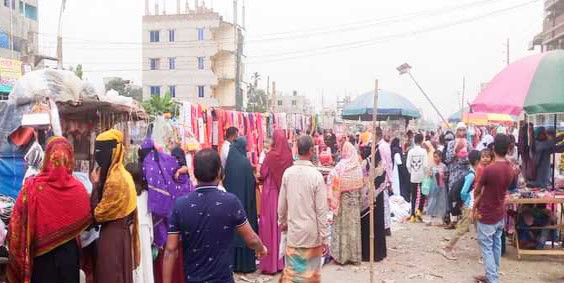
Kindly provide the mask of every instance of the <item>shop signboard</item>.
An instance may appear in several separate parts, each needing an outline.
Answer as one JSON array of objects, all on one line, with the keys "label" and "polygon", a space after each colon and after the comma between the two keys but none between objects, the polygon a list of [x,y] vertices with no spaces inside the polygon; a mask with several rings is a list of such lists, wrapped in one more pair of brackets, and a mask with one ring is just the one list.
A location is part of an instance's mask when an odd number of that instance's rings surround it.
[{"label": "shop signboard", "polygon": [[10,93],[12,89],[17,80],[21,78],[22,74],[22,62],[17,60],[8,59],[0,58],[0,92]]}]

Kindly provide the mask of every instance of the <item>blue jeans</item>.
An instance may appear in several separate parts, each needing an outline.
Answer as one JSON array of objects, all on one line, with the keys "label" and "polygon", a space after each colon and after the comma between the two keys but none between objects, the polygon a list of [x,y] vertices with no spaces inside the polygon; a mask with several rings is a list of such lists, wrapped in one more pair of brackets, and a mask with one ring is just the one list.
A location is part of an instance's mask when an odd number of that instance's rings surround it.
[{"label": "blue jeans", "polygon": [[499,277],[498,273],[500,264],[501,250],[501,239],[504,227],[504,219],[493,225],[484,224],[478,221],[477,230],[478,238],[481,248],[486,277],[489,283],[499,283]]}]

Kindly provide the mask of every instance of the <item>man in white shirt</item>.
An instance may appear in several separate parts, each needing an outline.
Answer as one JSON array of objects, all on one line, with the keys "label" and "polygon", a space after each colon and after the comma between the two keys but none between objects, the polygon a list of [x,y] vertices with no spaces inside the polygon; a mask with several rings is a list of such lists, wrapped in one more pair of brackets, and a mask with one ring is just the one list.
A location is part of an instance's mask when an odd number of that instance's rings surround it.
[{"label": "man in white shirt", "polygon": [[227,160],[230,148],[231,143],[237,138],[239,130],[235,127],[231,127],[226,130],[225,139],[225,140],[221,148],[221,155],[220,153],[222,167],[224,168]]},{"label": "man in white shirt", "polygon": [[299,278],[301,282],[321,282],[321,267],[324,247],[328,244],[329,231],[327,217],[329,210],[327,200],[327,192],[322,174],[314,167],[311,161],[314,154],[314,146],[313,139],[308,135],[301,135],[297,141],[298,153],[301,158],[284,172],[278,200],[278,221],[282,230],[287,233],[285,256],[285,267],[280,282],[285,283],[294,282],[293,279]]},{"label": "man in white shirt", "polygon": [[[428,163],[427,158],[427,154],[426,150],[421,147],[423,140],[423,134],[417,134],[414,139],[415,145],[412,149],[410,149],[407,156],[406,165],[408,170],[411,175],[410,179],[411,183],[411,215],[410,222],[415,222],[417,221],[422,222],[422,216],[421,216],[425,201],[425,196],[420,192],[421,184],[425,176],[425,167]],[[415,209],[417,200],[418,190],[420,195],[419,205],[417,210]]]}]

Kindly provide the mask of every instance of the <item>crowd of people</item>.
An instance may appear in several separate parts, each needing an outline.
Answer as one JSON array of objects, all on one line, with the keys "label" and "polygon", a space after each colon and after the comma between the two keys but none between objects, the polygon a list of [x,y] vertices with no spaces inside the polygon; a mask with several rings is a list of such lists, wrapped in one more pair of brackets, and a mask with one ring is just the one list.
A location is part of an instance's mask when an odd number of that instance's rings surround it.
[{"label": "crowd of people", "polygon": [[[466,124],[460,122],[454,131],[436,132],[409,131],[402,137],[385,135],[380,127],[374,129],[374,138],[367,132],[339,138],[332,132],[299,135],[290,143],[286,131],[276,129],[266,142],[257,167],[248,160],[246,139],[233,126],[225,131],[225,143],[219,148],[201,150],[187,155],[172,137],[165,146],[157,145],[149,137],[139,146],[137,162],[124,165],[123,160],[126,149],[121,132],[112,129],[96,137],[94,160],[96,165],[88,181],[73,178],[74,157],[72,145],[63,137],[53,137],[47,143],[41,170],[26,179],[16,203],[8,230],[10,257],[8,271],[8,282],[78,282],[81,269],[87,283],[234,282],[233,273],[252,273],[256,271],[271,275],[281,273],[280,282],[321,282],[321,266],[330,260],[340,265],[355,264],[370,260],[371,245],[376,262],[386,258],[386,237],[391,235],[390,196],[401,197],[412,205],[407,221],[413,223],[423,222],[426,214],[426,225],[456,229],[450,241],[440,252],[449,260],[456,260],[455,248],[459,239],[470,231],[470,227],[475,223],[486,275],[476,277],[481,282],[497,283],[504,225],[504,201],[506,192],[516,186],[521,167],[517,152],[541,152],[522,158],[535,161],[535,177],[530,183],[546,185],[548,177],[544,170],[544,151],[553,152],[561,150],[556,136],[540,129],[534,146],[523,147],[509,130],[483,135],[478,142],[468,136]],[[329,153],[333,167],[325,177],[316,166],[325,151]],[[374,203],[374,227],[370,226],[370,202]],[[372,167],[375,173],[374,179],[369,178]],[[372,153],[372,142],[377,150]]]}]

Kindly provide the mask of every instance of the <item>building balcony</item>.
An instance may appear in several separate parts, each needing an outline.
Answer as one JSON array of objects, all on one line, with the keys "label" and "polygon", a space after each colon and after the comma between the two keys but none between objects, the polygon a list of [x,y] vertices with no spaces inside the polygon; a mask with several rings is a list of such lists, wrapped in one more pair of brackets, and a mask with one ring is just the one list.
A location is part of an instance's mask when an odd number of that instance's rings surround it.
[{"label": "building balcony", "polygon": [[233,54],[236,52],[236,47],[233,41],[223,40],[217,42],[217,51],[218,53]]},{"label": "building balcony", "polygon": [[543,40],[544,38],[543,44],[545,45],[550,43],[557,39],[561,38],[564,34],[564,18],[561,22],[556,22],[554,26],[550,28],[543,33]]},{"label": "building balcony", "polygon": [[216,75],[218,80],[221,81],[231,81],[235,80],[236,77],[234,68],[223,68],[225,69],[215,70],[214,71],[215,75]]}]

